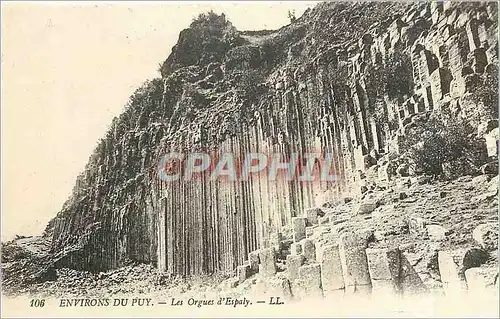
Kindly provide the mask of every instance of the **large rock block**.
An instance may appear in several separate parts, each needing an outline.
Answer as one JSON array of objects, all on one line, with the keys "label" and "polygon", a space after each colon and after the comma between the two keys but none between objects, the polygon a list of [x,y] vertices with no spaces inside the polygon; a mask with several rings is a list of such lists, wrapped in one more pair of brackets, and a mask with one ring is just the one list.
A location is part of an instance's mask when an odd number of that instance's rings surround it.
[{"label": "large rock block", "polygon": [[401,266],[400,275],[400,291],[405,295],[417,295],[422,294],[428,292],[427,288],[420,277],[406,257],[404,253],[400,253],[400,262]]},{"label": "large rock block", "polygon": [[259,272],[265,277],[270,277],[275,275],[277,271],[276,260],[276,253],[273,247],[269,248],[268,248],[260,250],[259,255],[260,264],[259,267]]},{"label": "large rock block", "polygon": [[278,232],[276,233],[271,233],[270,238],[270,245],[273,246],[280,246],[282,241],[283,241],[283,237],[282,233]]},{"label": "large rock block", "polygon": [[255,251],[251,252],[248,254],[248,258],[250,269],[253,273],[255,273],[259,271],[259,269],[260,257],[259,259],[260,250]]},{"label": "large rock block", "polygon": [[280,276],[277,276],[272,278],[257,278],[254,292],[256,295],[255,297],[259,299],[269,297],[280,297],[281,300],[290,300],[292,297],[292,293],[290,283],[288,279]]},{"label": "large rock block", "polygon": [[446,291],[449,292],[464,290],[466,287],[464,281],[459,274],[459,268],[458,263],[454,260],[454,256],[450,252],[440,251],[438,255],[439,273],[440,271],[441,280]]},{"label": "large rock block", "polygon": [[429,239],[437,241],[441,241],[445,240],[447,235],[449,234],[449,230],[439,225],[427,225],[426,228]]},{"label": "large rock block", "polygon": [[292,220],[293,234],[293,238],[294,242],[297,242],[305,238],[306,238],[306,219],[308,218],[302,217],[293,217]]},{"label": "large rock block", "polygon": [[465,275],[468,291],[478,293],[483,293],[490,289],[495,289],[495,284],[498,280],[498,268],[484,268],[474,267],[469,269],[465,271]]},{"label": "large rock block", "polygon": [[321,277],[323,291],[326,296],[331,292],[334,292],[338,290],[343,290],[345,286],[342,269],[342,265],[340,257],[339,249],[338,245],[328,245],[321,248]]},{"label": "large rock block", "polygon": [[465,276],[465,272],[467,269],[477,267],[484,263],[490,256],[483,250],[475,248],[470,249],[463,249],[444,251],[439,251],[438,258],[439,271],[446,293],[453,294],[462,291],[466,289]]},{"label": "large rock block", "polygon": [[478,48],[471,52],[471,56],[473,63],[472,65],[474,72],[478,74],[482,74],[488,62],[485,49],[483,48]]},{"label": "large rock block", "polygon": [[481,224],[476,227],[473,231],[472,235],[474,240],[482,247],[487,250],[495,250],[498,246],[498,223],[488,223],[486,224]]},{"label": "large rock block", "polygon": [[237,267],[237,274],[239,281],[239,283],[243,283],[246,279],[250,277],[250,266],[248,265],[241,265]]},{"label": "large rock block", "polygon": [[400,291],[400,271],[401,267],[400,256],[400,252],[398,248],[394,248],[392,249],[366,249],[367,257],[373,292],[393,294]]},{"label": "large rock block", "polygon": [[295,242],[297,243],[292,243],[290,247],[290,251],[291,255],[301,255],[303,251],[302,244],[302,242]]},{"label": "large rock block", "polygon": [[301,241],[302,245],[303,252],[302,253],[308,262],[314,262],[316,259],[316,248],[314,242],[310,239],[305,239]]},{"label": "large rock block", "polygon": [[341,261],[346,290],[352,291],[356,291],[359,286],[367,286],[371,285],[371,281],[368,267],[368,263],[365,249],[367,248],[367,242],[365,237],[352,233],[345,233],[340,236],[338,243],[339,247],[339,253]]},{"label": "large rock block", "polygon": [[306,265],[299,268],[299,279],[298,277],[299,294],[302,298],[306,297],[322,297],[323,293],[321,283],[321,268],[319,264],[312,264],[310,265]]},{"label": "large rock block", "polygon": [[499,128],[495,128],[489,133],[485,135],[484,136],[486,143],[487,152],[489,157],[496,157],[498,154],[498,149],[499,131],[500,133]]},{"label": "large rock block", "polygon": [[367,248],[366,251],[370,276],[372,280],[391,280],[397,283],[399,281],[400,263],[400,253],[398,248],[383,248],[379,249]]},{"label": "large rock block", "polygon": [[377,204],[375,200],[368,200],[361,202],[357,207],[356,213],[360,215],[370,214],[371,213],[377,208]]},{"label": "large rock block", "polygon": [[293,298],[290,282],[287,278],[278,277],[271,279],[269,282],[269,288],[267,292],[269,296],[278,297],[283,300],[285,301],[289,301]]},{"label": "large rock block", "polygon": [[304,256],[300,255],[288,255],[287,258],[286,262],[288,275],[289,280],[292,282],[298,277],[299,272],[299,268],[304,264],[305,260]]}]

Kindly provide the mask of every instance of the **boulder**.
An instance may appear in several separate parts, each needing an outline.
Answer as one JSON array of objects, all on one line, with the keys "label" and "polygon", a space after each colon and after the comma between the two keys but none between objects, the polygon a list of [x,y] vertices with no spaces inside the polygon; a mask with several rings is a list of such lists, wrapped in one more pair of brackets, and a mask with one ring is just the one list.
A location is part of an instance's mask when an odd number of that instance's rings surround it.
[{"label": "boulder", "polygon": [[499,133],[499,129],[498,127],[494,129],[489,133],[485,135],[484,136],[486,143],[487,152],[489,157],[496,157],[498,153],[498,145]]},{"label": "boulder", "polygon": [[306,210],[306,214],[308,225],[314,225],[318,224],[318,217],[322,217],[326,214],[319,208],[312,208]]},{"label": "boulder", "polygon": [[370,276],[368,268],[368,263],[365,249],[367,248],[367,244],[366,239],[352,232],[348,232],[341,235],[338,242],[340,259],[342,264],[343,275],[345,283],[346,290],[353,291],[357,291],[359,286],[370,286],[371,284]]},{"label": "boulder", "polygon": [[427,288],[418,274],[413,267],[404,253],[400,253],[400,263],[401,267],[400,272],[400,291],[405,295],[417,295],[422,294],[428,292],[428,288]]},{"label": "boulder", "polygon": [[291,288],[290,283],[288,279],[281,276],[275,276],[277,277],[262,279],[264,278],[258,278],[256,281],[256,285],[255,290],[260,299],[264,296],[269,297],[281,297],[279,298],[286,301],[291,300],[292,296]]},{"label": "boulder", "polygon": [[293,255],[289,255],[286,260],[288,276],[289,279],[292,283],[298,276],[298,272],[300,267],[304,264],[306,258],[302,255],[298,255],[294,256]]},{"label": "boulder", "polygon": [[302,253],[305,258],[308,262],[314,262],[316,259],[316,248],[314,242],[310,239],[305,239],[300,243],[302,243],[302,247],[303,251]]},{"label": "boulder", "polygon": [[483,250],[476,248],[471,248],[469,249],[463,249],[444,251],[438,251],[438,257],[439,273],[446,292],[449,293],[454,293],[466,289],[465,278],[465,271],[470,268],[477,267],[484,263],[488,259],[489,255]]},{"label": "boulder", "polygon": [[299,243],[292,243],[291,247],[290,248],[291,255],[298,255],[302,254],[303,249],[302,248],[302,242],[297,242]]},{"label": "boulder", "polygon": [[323,292],[321,286],[321,268],[319,264],[313,264],[309,265],[305,265],[299,268],[299,276],[298,280],[299,290],[300,290],[299,294],[302,298],[307,297],[318,297],[323,296]]},{"label": "boulder", "polygon": [[483,292],[489,288],[493,288],[498,280],[498,268],[484,268],[474,267],[469,269],[465,271],[465,276],[467,284],[468,291],[473,292]]},{"label": "boulder", "polygon": [[259,273],[260,273],[265,277],[270,277],[275,275],[277,271],[276,260],[276,255],[275,251],[273,247],[269,248],[268,248],[260,250],[259,255],[260,264],[259,267]]},{"label": "boulder", "polygon": [[237,267],[237,274],[239,281],[240,284],[244,282],[246,279],[250,277],[250,265],[241,265]]},{"label": "boulder", "polygon": [[476,227],[473,231],[472,236],[475,241],[483,248],[487,250],[493,250],[497,249],[498,245],[498,223],[484,223],[486,224],[481,224]]},{"label": "boulder", "polygon": [[248,258],[250,269],[251,271],[255,273],[259,271],[259,265],[260,261],[259,256],[260,251],[258,250],[256,251],[251,252],[248,254]]},{"label": "boulder", "polygon": [[368,262],[368,266],[371,279],[372,288],[374,293],[387,293],[391,294],[399,291],[400,277],[400,251],[396,248],[391,249],[366,249],[366,251]]},{"label": "boulder", "polygon": [[331,292],[334,292],[338,290],[343,290],[345,286],[344,281],[342,270],[342,266],[340,258],[339,248],[338,245],[327,245],[322,248],[321,255],[320,260],[321,258],[321,279],[323,291],[326,296]]},{"label": "boulder", "polygon": [[427,225],[426,227],[427,233],[430,239],[433,240],[437,241],[441,241],[445,240],[447,235],[449,234],[449,230],[441,226],[437,225]]},{"label": "boulder", "polygon": [[377,207],[377,205],[375,201],[373,200],[367,200],[362,202],[358,205],[356,213],[360,215],[363,215],[372,213]]},{"label": "boulder", "polygon": [[274,277],[276,278],[272,278],[269,282],[269,287],[267,292],[269,296],[278,297],[283,300],[286,301],[290,301],[293,297],[291,289],[290,281],[286,278],[280,277]]}]

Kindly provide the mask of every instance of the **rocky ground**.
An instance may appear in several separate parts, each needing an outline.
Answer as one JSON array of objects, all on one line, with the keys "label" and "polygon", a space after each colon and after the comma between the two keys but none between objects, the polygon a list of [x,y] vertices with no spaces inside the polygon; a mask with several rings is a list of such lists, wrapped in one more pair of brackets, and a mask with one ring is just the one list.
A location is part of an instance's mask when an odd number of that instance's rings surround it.
[{"label": "rocky ground", "polygon": [[[498,255],[496,250],[498,235],[498,176],[481,175],[476,177],[466,176],[450,181],[436,181],[426,177],[401,178],[391,187],[366,192],[361,199],[329,208],[324,208],[326,218],[337,220],[338,224],[333,226],[332,232],[356,231],[365,230],[369,239],[369,248],[399,247],[426,285],[433,290],[442,288],[438,266],[438,251],[468,249],[475,247],[481,248],[484,254],[479,263],[486,267],[494,267],[493,272],[498,273]],[[317,232],[324,233],[328,226],[319,226]],[[478,230],[482,228],[489,230],[484,232]]]},{"label": "rocky ground", "polygon": [[[307,237],[318,243],[326,244],[343,232],[352,231],[366,234],[369,248],[399,247],[427,287],[432,291],[442,292],[442,284],[438,263],[438,252],[442,250],[455,250],[476,248],[479,253],[473,261],[473,267],[481,267],[490,279],[492,285],[498,284],[498,256],[497,252],[498,230],[498,176],[480,175],[475,177],[466,176],[450,181],[441,181],[426,177],[401,177],[386,186],[365,186],[363,195],[327,202],[320,208],[322,212],[317,225],[307,227]],[[257,273],[244,281],[239,281],[237,277],[220,275],[192,278],[170,277],[160,274],[152,265],[134,264],[104,273],[94,273],[69,269],[54,269],[48,261],[49,240],[42,237],[21,237],[10,242],[2,244],[3,293],[7,295],[20,295],[60,297],[77,296],[94,297],[115,295],[142,294],[159,298],[171,296],[192,296],[225,295],[244,296],[257,291],[261,282]],[[286,277],[286,256],[278,257],[278,277]],[[291,231],[283,229],[284,243]]]}]

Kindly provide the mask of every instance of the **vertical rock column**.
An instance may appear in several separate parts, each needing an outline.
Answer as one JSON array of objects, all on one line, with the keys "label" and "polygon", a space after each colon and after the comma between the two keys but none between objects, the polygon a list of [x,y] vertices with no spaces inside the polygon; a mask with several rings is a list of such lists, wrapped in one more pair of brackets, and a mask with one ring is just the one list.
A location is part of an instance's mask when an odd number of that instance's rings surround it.
[{"label": "vertical rock column", "polygon": [[353,292],[367,293],[371,293],[371,283],[366,252],[366,239],[354,233],[346,233],[341,235],[339,242],[339,253],[341,261],[346,293],[355,293]]},{"label": "vertical rock column", "polygon": [[299,267],[298,276],[298,281],[297,279],[298,286],[294,294],[295,296],[296,294],[302,299],[323,297],[323,292],[321,284],[321,269],[320,265],[315,263],[315,264],[306,265]]},{"label": "vertical rock column", "polygon": [[341,258],[340,260],[339,245],[328,245],[321,248],[321,278],[322,286],[325,297],[334,299],[343,297],[344,293],[344,289],[345,285],[343,276]]},{"label": "vertical rock column", "polygon": [[396,247],[395,249],[366,249],[368,263],[371,280],[373,294],[382,295],[391,295],[395,293],[399,293],[400,287],[400,269],[401,271],[400,252]]},{"label": "vertical rock column", "polygon": [[298,242],[305,238],[306,236],[306,218],[302,217],[295,217],[293,218],[292,218],[293,238],[294,242]]},{"label": "vertical rock column", "polygon": [[167,268],[167,251],[168,247],[166,245],[166,225],[165,212],[167,203],[166,202],[166,198],[161,198],[161,204],[159,209],[158,230],[158,237],[157,241],[158,243],[157,247],[158,261],[157,267],[160,272],[166,272]]},{"label": "vertical rock column", "polygon": [[273,247],[269,248],[268,248],[260,250],[259,255],[260,262],[259,269],[259,273],[263,275],[265,277],[271,277],[275,275],[277,271],[276,262],[276,253]]}]

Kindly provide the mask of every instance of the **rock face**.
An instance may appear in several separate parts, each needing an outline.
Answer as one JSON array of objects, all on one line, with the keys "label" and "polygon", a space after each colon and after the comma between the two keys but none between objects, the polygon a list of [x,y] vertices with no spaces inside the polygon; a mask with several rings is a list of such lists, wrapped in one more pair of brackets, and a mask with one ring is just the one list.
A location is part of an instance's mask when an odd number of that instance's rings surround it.
[{"label": "rock face", "polygon": [[[113,121],[107,134],[98,144],[84,171],[78,178],[72,194],[50,226],[53,236],[52,251],[57,257],[56,266],[100,271],[126,265],[130,260],[156,264],[161,271],[173,274],[195,274],[231,271],[244,262],[250,252],[272,246],[270,234],[278,232],[307,208],[316,206],[316,193],[328,191],[333,199],[342,192],[360,189],[364,172],[373,171],[392,179],[398,163],[376,164],[380,155],[399,151],[404,132],[418,123],[421,116],[436,112],[467,119],[475,127],[496,117],[497,3],[485,3],[449,3],[444,11],[442,4],[322,3],[291,24],[274,32],[238,32],[224,17],[211,14],[202,16],[180,34],[178,43],[161,68],[162,77],[145,83],[132,97],[124,113]],[[261,176],[239,181],[211,180],[207,174],[200,174],[196,180],[167,182],[159,178],[159,172],[166,169],[161,160],[163,155],[170,152],[210,152],[219,158],[224,154],[241,155],[251,153],[304,155],[313,149],[334,154],[332,169],[338,180],[305,182],[282,179],[270,182]],[[295,229],[295,242],[306,237],[302,219]],[[366,256],[362,256],[364,276],[369,279]],[[370,284],[354,278],[357,285]]]}]

